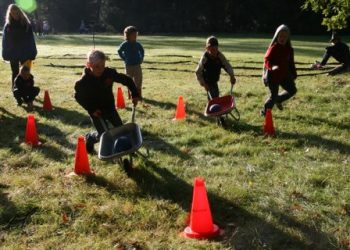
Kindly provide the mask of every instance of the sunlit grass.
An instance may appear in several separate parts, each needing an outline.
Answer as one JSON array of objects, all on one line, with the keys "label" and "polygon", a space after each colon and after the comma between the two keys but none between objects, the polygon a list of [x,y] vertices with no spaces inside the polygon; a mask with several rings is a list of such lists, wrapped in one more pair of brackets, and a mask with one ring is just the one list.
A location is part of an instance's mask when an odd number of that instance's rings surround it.
[{"label": "sunlit grass", "polygon": [[[37,85],[43,90],[49,90],[55,110],[50,113],[41,111],[43,92],[36,103],[35,113],[40,138],[44,143],[42,147],[32,148],[23,144],[27,111],[16,106],[10,90],[10,66],[0,62],[0,135],[0,164],[1,168],[0,191],[0,247],[7,249],[126,249],[349,249],[350,207],[349,160],[350,146],[350,90],[349,73],[331,78],[325,75],[303,76],[297,79],[298,95],[287,103],[283,112],[274,109],[274,120],[277,131],[276,138],[263,138],[262,133],[263,118],[257,115],[268,93],[260,78],[264,53],[271,37],[262,35],[252,36],[243,35],[219,36],[222,51],[234,66],[238,80],[235,93],[238,108],[241,113],[241,122],[230,122],[230,129],[217,127],[215,120],[202,116],[207,99],[205,93],[196,81],[194,71],[203,49],[206,36],[141,36],[140,40],[146,49],[144,72],[144,94],[149,108],[137,107],[136,120],[141,127],[145,145],[151,150],[148,160],[135,158],[135,173],[129,178],[117,163],[99,161],[95,155],[90,158],[90,164],[97,174],[95,178],[64,178],[73,169],[76,138],[92,129],[86,112],[74,101],[74,82],[80,78],[85,54],[93,47],[92,36],[59,35],[37,39],[39,54],[33,69]],[[191,206],[192,182],[195,175],[205,178],[215,222],[225,229],[225,235],[216,241],[193,241],[182,238],[178,235],[186,226],[185,222]],[[306,70],[313,61],[321,58],[327,37],[295,37],[294,48],[299,74],[320,73]],[[111,56],[108,65],[123,72],[123,64],[115,54],[122,37],[97,35],[95,44]],[[173,122],[178,95],[183,95],[186,102],[187,121]],[[220,86],[222,94],[229,92],[228,77],[223,73]],[[131,113],[129,109],[119,111],[124,121],[130,120]]]}]

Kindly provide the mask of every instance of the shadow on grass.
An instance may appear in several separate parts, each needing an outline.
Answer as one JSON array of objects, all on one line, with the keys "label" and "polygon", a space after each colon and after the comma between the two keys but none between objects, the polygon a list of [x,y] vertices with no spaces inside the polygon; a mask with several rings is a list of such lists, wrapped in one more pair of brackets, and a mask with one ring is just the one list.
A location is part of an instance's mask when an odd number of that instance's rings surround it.
[{"label": "shadow on grass", "polygon": [[[23,151],[20,145],[24,140],[27,119],[22,117],[17,116],[9,112],[5,108],[0,108],[0,112],[6,115],[1,117],[1,122],[0,133],[1,135],[0,148],[8,148],[11,152],[15,154]],[[70,149],[74,150],[75,146],[67,141],[64,134],[61,130],[56,127],[41,123],[36,120],[37,131],[39,135],[39,140],[43,143],[41,146],[33,148],[44,155],[49,159],[57,161],[61,161],[66,158],[66,154],[61,148],[50,146],[47,142],[42,140],[40,135],[46,135],[48,139],[56,142],[62,146]]]},{"label": "shadow on grass", "polygon": [[0,183],[0,233],[4,228],[4,230],[8,229],[12,227],[20,226],[24,226],[27,221],[38,209],[39,208],[28,203],[26,206],[22,207],[18,207],[8,198],[8,194],[3,191],[5,189],[9,188],[9,186]]},{"label": "shadow on grass", "polygon": [[151,132],[144,130],[142,130],[143,139],[144,139],[146,147],[153,150],[154,151],[164,153],[173,156],[175,155],[183,160],[187,160],[192,159],[190,155],[183,152],[173,145],[167,142],[163,139],[157,135]]},{"label": "shadow on grass", "polygon": [[309,134],[293,132],[285,132],[281,131],[277,133],[277,137],[287,139],[298,139],[303,141],[305,143],[301,143],[300,146],[305,147],[303,146],[307,145],[332,151],[338,152],[342,154],[346,155],[350,154],[350,145],[342,142],[330,139],[328,139],[316,134]]},{"label": "shadow on grass", "polygon": [[[66,124],[70,125],[81,126],[90,126],[91,122],[88,115],[84,115],[81,113],[74,110],[69,110],[64,108],[58,107],[54,105],[52,111],[46,111],[41,108],[43,107],[35,106],[35,111],[41,115],[42,116],[50,119],[59,120]],[[37,102],[42,103],[44,102],[41,100],[36,100]]]},{"label": "shadow on grass", "polygon": [[299,122],[300,121],[304,123],[306,123],[310,125],[321,125],[326,124],[331,127],[335,127],[338,129],[350,131],[350,122],[338,123],[340,122],[333,121],[329,118],[327,119],[319,117],[313,117],[309,116],[307,117],[300,115],[295,115]]},{"label": "shadow on grass", "polygon": [[[226,199],[212,192],[208,192],[211,208],[215,222],[225,229],[226,233],[224,238],[221,239],[228,247],[238,249],[255,249],[259,248],[284,249],[335,249],[336,241],[332,236],[322,233],[320,229],[314,227],[300,222],[291,216],[280,212],[273,214],[286,228],[296,230],[303,236],[300,237],[290,234],[282,230],[271,223]],[[137,184],[142,192],[141,195],[146,197],[150,196],[156,199],[165,199],[178,204],[186,211],[190,211],[193,187],[189,184],[169,171],[165,168],[159,167],[151,161],[146,161],[143,167],[136,168],[130,176]],[[232,223],[235,225],[233,228]]]}]

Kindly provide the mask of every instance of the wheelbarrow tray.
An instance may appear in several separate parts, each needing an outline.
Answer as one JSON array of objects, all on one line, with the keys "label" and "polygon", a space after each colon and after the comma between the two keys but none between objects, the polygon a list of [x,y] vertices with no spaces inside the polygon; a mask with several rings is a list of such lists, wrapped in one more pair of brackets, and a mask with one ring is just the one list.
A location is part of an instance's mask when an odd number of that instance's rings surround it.
[{"label": "wheelbarrow tray", "polygon": [[[233,95],[226,95],[228,96],[217,97],[210,100],[208,102],[205,109],[204,115],[207,117],[215,117],[224,115],[230,113],[234,108],[235,110],[235,103]],[[221,106],[221,110],[217,112],[210,112],[209,110],[210,108],[213,104],[217,104]]]},{"label": "wheelbarrow tray", "polygon": [[[98,158],[102,160],[108,160],[114,158],[119,158],[125,155],[131,154],[137,151],[142,145],[143,141],[141,131],[139,126],[135,123],[129,123],[122,126],[114,128],[105,132],[101,135],[99,149]],[[114,153],[114,145],[117,139],[123,136],[129,137],[132,145],[131,149],[124,151]]]}]

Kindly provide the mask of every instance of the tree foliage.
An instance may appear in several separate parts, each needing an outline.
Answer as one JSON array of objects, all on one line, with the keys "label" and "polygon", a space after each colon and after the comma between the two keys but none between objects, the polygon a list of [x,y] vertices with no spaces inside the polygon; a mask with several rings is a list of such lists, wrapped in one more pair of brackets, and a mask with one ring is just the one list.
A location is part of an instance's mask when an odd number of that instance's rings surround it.
[{"label": "tree foliage", "polygon": [[[186,0],[75,0],[37,0],[38,10],[30,15],[34,19],[48,20],[52,27],[59,32],[73,32],[78,30],[81,20],[93,25],[96,29],[101,31],[105,30],[121,32],[126,25],[135,25],[144,33],[170,33],[193,32],[205,32],[209,33],[220,32],[237,32],[241,33],[254,32],[268,32],[272,33],[277,26],[283,23],[288,24],[294,33],[305,34],[317,34],[325,31],[321,24],[321,16],[313,13],[302,11],[301,7],[306,0],[284,0],[278,1],[270,0]],[[14,0],[0,0],[0,16],[2,10],[6,9],[6,5]],[[304,25],[311,23],[314,25]]]},{"label": "tree foliage", "polygon": [[350,15],[350,0],[306,0],[303,6],[304,9],[312,9],[314,12],[323,14],[323,19],[322,24],[328,28],[328,30],[339,30],[343,29],[347,27]]}]

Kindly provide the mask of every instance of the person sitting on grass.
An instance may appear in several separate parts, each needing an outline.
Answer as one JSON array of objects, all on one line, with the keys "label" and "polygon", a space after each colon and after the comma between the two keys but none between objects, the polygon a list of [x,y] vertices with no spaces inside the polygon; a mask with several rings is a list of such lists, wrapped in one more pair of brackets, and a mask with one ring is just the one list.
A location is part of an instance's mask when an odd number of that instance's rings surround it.
[{"label": "person sitting on grass", "polygon": [[137,40],[138,32],[135,26],[129,26],[124,29],[124,37],[125,41],[121,44],[118,50],[118,53],[121,59],[124,61],[126,74],[131,77],[134,81],[138,90],[141,101],[142,99],[142,72],[141,65],[143,61],[144,57],[144,50],[141,44]]},{"label": "person sitting on grass", "polygon": [[[277,29],[265,56],[263,80],[266,87],[268,87],[270,91],[270,97],[266,101],[264,107],[260,112],[262,116],[265,116],[267,109],[272,109],[276,103],[277,109],[283,110],[282,103],[296,94],[297,90],[295,83],[295,79],[297,78],[297,74],[294,59],[294,51],[291,44],[290,31],[286,25],[280,25]],[[285,91],[279,94],[279,86],[281,86]]]},{"label": "person sitting on grass", "polygon": [[[208,95],[208,100],[214,98],[219,97],[219,89],[218,84],[222,68],[227,72],[230,77],[230,81],[233,86],[236,82],[236,80],[233,69],[231,65],[227,60],[221,51],[219,51],[219,43],[217,38],[211,35],[207,40],[204,54],[202,56],[196,69],[196,76],[198,81],[203,88],[207,91]],[[225,121],[223,117],[221,117],[217,120],[219,124],[225,125]]]},{"label": "person sitting on grass", "polygon": [[341,37],[335,32],[333,32],[330,42],[332,43],[332,45],[327,47],[325,53],[321,62],[317,62],[317,61],[312,65],[312,69],[322,69],[327,63],[330,57],[332,57],[340,63],[341,65],[336,67],[328,73],[330,74],[328,75],[334,75],[345,72],[350,70],[350,53],[349,48],[347,44],[341,41]]},{"label": "person sitting on grass", "polygon": [[33,107],[33,102],[36,96],[38,96],[39,92],[40,92],[40,88],[34,86],[34,78],[32,74],[30,73],[30,69],[29,67],[24,65],[20,68],[20,72],[14,81],[13,92],[14,96],[17,101],[18,106],[22,106],[23,102],[27,104],[30,111]]},{"label": "person sitting on grass", "polygon": [[114,69],[105,66],[106,61],[108,58],[102,51],[96,50],[92,50],[87,57],[87,65],[80,80],[77,81],[75,85],[75,99],[88,113],[94,126],[98,130],[86,134],[86,148],[89,153],[94,153],[94,144],[99,142],[100,137],[103,132],[105,132],[106,126],[106,122],[110,122],[115,127],[121,126],[123,123],[116,110],[115,105],[115,101],[113,93],[113,82],[117,82],[127,86],[131,93],[133,104],[136,106],[138,102],[139,96],[137,89],[132,79],[126,75],[119,73]]}]

